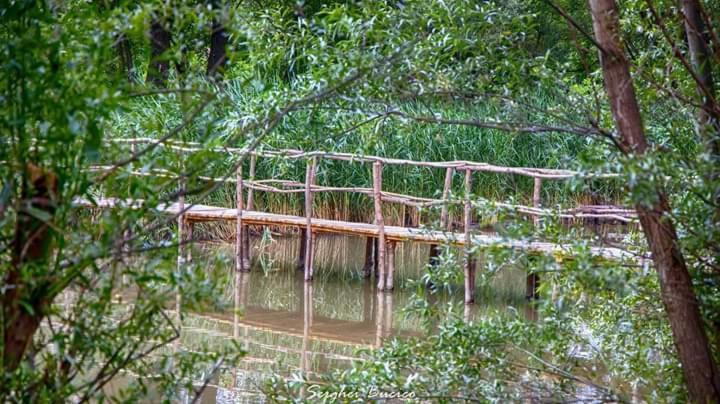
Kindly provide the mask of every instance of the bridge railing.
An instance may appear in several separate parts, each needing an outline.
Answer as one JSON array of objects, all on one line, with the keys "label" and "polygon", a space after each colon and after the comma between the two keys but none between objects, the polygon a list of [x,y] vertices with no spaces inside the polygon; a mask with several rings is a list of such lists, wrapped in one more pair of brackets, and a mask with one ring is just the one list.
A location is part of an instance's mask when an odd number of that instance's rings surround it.
[{"label": "bridge railing", "polygon": [[[301,253],[306,281],[313,279],[313,194],[320,192],[349,192],[367,195],[373,199],[374,209],[374,223],[378,229],[378,236],[372,253],[373,245],[368,240],[364,272],[369,278],[372,264],[369,257],[374,256],[379,290],[392,290],[394,269],[395,241],[386,241],[382,202],[396,203],[416,207],[441,206],[440,225],[443,230],[449,230],[449,206],[453,204],[463,204],[464,239],[469,241],[473,204],[491,203],[496,206],[532,216],[536,224],[541,216],[553,216],[567,219],[586,218],[608,219],[627,223],[635,220],[635,210],[611,206],[593,206],[585,208],[554,210],[541,208],[541,190],[543,180],[565,180],[573,178],[592,179],[618,178],[618,173],[589,173],[560,169],[497,166],[492,164],[460,160],[440,162],[430,162],[323,151],[305,151],[289,149],[277,150],[250,150],[246,148],[216,147],[209,150],[218,153],[245,156],[250,155],[250,170],[248,178],[243,178],[242,163],[238,165],[234,178],[230,175],[222,177],[196,176],[197,179],[215,182],[234,183],[236,188],[236,270],[249,270],[247,239],[242,221],[242,210],[253,211],[253,191],[269,192],[285,194],[304,193],[306,224],[302,239]],[[384,165],[394,165],[445,169],[445,180],[441,199],[427,198],[383,191],[382,171]],[[472,178],[473,172],[485,172],[527,176],[534,179],[532,206],[487,201],[481,198],[471,199]],[[342,161],[351,163],[372,164],[372,188],[319,186],[315,182],[318,161],[322,159]],[[305,182],[273,179],[255,180],[256,161],[258,157],[306,160]],[[147,138],[113,139],[113,143],[136,146],[142,144],[183,153],[207,151],[200,143],[169,140],[161,142],[157,139]],[[473,301],[475,263],[471,255],[471,243],[466,241],[464,263],[466,302]],[[461,200],[449,198],[455,172],[464,172],[464,195]],[[182,175],[165,169],[131,170],[135,175],[158,176],[182,179]],[[93,166],[92,170],[105,171],[113,168],[108,166]],[[244,188],[248,188],[247,205],[243,206]],[[178,223],[181,235],[184,221],[180,216]],[[431,254],[437,254],[437,249],[431,249]],[[178,202],[184,207],[184,198]]]}]

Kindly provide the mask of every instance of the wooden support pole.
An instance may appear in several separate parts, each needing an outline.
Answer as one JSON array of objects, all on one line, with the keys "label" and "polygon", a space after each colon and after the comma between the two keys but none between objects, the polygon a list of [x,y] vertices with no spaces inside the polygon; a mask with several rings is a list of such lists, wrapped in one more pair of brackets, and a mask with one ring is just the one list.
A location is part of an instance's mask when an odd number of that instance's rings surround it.
[{"label": "wooden support pole", "polygon": [[300,231],[299,250],[298,259],[296,269],[299,271],[304,271],[305,266],[306,248],[307,238],[307,234],[306,229],[300,227]]},{"label": "wooden support pole", "polygon": [[[526,277],[526,299],[538,299],[539,297],[538,289],[540,280],[539,274],[535,273],[528,273]],[[541,196],[542,178],[534,177],[534,185],[532,203],[534,208],[540,208],[541,204]],[[540,223],[540,216],[534,214],[533,219],[534,226],[538,226]]]},{"label": "wooden support pole", "polygon": [[236,238],[235,242],[236,262],[236,271],[246,271],[244,261],[245,261],[243,235],[242,215],[243,205],[243,187],[242,168],[242,164],[239,164],[236,171]]},{"label": "wooden support pole", "polygon": [[378,277],[378,270],[379,266],[378,257],[378,240],[377,236],[372,238],[373,242],[373,269],[375,277]]},{"label": "wooden support pole", "polygon": [[378,284],[377,288],[379,292],[385,290],[385,253],[386,245],[384,223],[382,209],[382,163],[376,161],[373,165],[373,193],[374,199],[375,221],[378,228],[378,240],[376,252],[378,265]]},{"label": "wooden support pole", "polygon": [[[450,191],[452,187],[452,181],[454,172],[454,168],[450,167],[446,169],[442,198],[445,202],[442,204],[440,218],[440,226],[441,230],[445,231],[449,229],[449,205],[447,201],[450,195]],[[432,244],[430,247],[430,256],[429,263],[434,266],[437,265],[437,257],[439,253],[438,245]]]},{"label": "wooden support pole", "polygon": [[395,254],[397,245],[397,241],[388,241],[387,258],[387,277],[385,289],[387,291],[392,291],[394,288],[394,282],[395,260]]},{"label": "wooden support pole", "polygon": [[185,238],[188,244],[187,244],[186,248],[187,252],[186,255],[186,259],[188,263],[192,262],[192,254],[193,236],[195,224],[196,223],[192,221],[188,221],[186,222],[187,226],[187,230],[186,232],[187,234]]},{"label": "wooden support pole", "polygon": [[311,188],[314,183],[315,174],[317,159],[314,157],[307,162],[305,188],[305,205],[306,227],[305,262],[305,281],[311,281],[313,278],[313,244],[312,219],[313,207],[312,192]]},{"label": "wooden support pole", "polygon": [[[246,270],[250,271],[251,259],[251,250],[250,241],[249,226],[245,225],[244,228],[243,240],[244,242],[244,263]],[[254,209],[254,191],[252,188],[248,188],[247,195],[247,199],[246,210],[251,211]],[[249,175],[249,180],[253,181],[255,177],[256,156],[252,154],[250,162]]]},{"label": "wooden support pole", "polygon": [[474,302],[474,277],[475,273],[474,268],[474,261],[471,256],[472,242],[470,229],[471,225],[471,219],[472,209],[471,205],[472,171],[468,169],[465,172],[465,192],[464,215],[465,256],[464,278],[465,288],[465,303],[469,304]]},{"label": "wooden support pole", "polygon": [[365,252],[365,259],[363,269],[363,278],[370,278],[374,264],[373,257],[374,238],[370,237],[366,237]]}]

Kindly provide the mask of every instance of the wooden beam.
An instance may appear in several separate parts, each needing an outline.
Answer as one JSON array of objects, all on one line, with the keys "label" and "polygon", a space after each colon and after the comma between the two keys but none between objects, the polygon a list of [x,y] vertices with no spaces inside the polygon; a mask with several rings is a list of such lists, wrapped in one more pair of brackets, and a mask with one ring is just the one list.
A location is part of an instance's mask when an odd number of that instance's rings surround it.
[{"label": "wooden beam", "polygon": [[376,254],[377,254],[378,270],[378,290],[382,292],[385,288],[385,256],[386,242],[382,209],[382,163],[376,161],[373,165],[373,192],[374,200],[375,220],[378,231],[378,240]]},{"label": "wooden beam", "polygon": [[307,162],[305,188],[305,208],[306,226],[305,263],[305,281],[311,281],[313,278],[313,245],[314,239],[313,234],[312,223],[313,207],[312,192],[311,188],[314,183],[317,159],[314,157]]}]

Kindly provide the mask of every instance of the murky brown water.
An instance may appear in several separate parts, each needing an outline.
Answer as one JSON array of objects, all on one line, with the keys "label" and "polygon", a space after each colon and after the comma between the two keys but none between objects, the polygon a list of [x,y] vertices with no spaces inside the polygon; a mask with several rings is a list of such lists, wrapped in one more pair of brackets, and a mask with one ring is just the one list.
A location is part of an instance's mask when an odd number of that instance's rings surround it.
[{"label": "murky brown water", "polygon": [[[228,304],[228,310],[216,312],[184,312],[180,340],[173,348],[194,351],[220,350],[233,342],[239,344],[247,353],[238,366],[225,367],[210,377],[199,401],[207,403],[263,402],[264,397],[261,391],[264,382],[275,374],[290,377],[301,375],[312,380],[337,369],[350,367],[353,361],[364,360],[360,349],[373,349],[396,337],[422,336],[431,331],[419,315],[402,310],[411,302],[413,289],[407,287],[410,279],[419,279],[425,269],[428,257],[428,246],[414,244],[400,244],[396,254],[396,289],[393,293],[376,292],[375,279],[362,280],[361,269],[365,260],[365,239],[347,236],[319,236],[316,244],[315,279],[310,283],[304,282],[302,271],[296,270],[299,247],[299,237],[265,235],[252,240],[253,267],[251,273],[235,273],[232,263],[219,270],[229,278],[222,297]],[[468,311],[462,308],[462,289],[434,296],[434,304],[453,309],[458,316],[473,317],[492,309],[507,310],[509,306],[520,308],[528,319],[535,320],[535,315],[528,305],[524,304],[525,276],[522,271],[511,268],[496,275],[491,284],[492,295]],[[204,258],[213,254],[232,255],[233,245],[212,243],[196,246],[193,253],[195,262],[204,262]],[[207,378],[206,374],[197,374],[197,387],[202,386]],[[110,391],[125,384],[119,378],[109,387]],[[189,401],[189,392],[179,392],[183,401]]]},{"label": "murky brown water", "polygon": [[[312,380],[335,369],[347,368],[356,360],[363,360],[359,349],[377,347],[394,337],[421,336],[428,332],[420,317],[404,311],[412,296],[412,290],[403,287],[411,279],[418,279],[425,267],[428,255],[428,246],[408,244],[399,245],[397,253],[397,286],[393,293],[376,292],[374,279],[364,281],[359,274],[365,260],[365,239],[346,236],[320,236],[317,241],[315,280],[311,283],[304,282],[302,272],[296,270],[299,242],[298,237],[276,236],[271,239],[267,235],[253,239],[253,270],[249,273],[232,273],[232,285],[227,285],[225,297],[232,300],[234,309],[215,313],[184,313],[180,346],[184,349],[207,349],[235,340],[248,353],[239,366],[224,369],[212,378],[202,397],[203,403],[252,402],[264,401],[261,391],[262,383],[274,374],[288,376],[299,373]],[[524,274],[518,270],[509,270],[495,277],[492,288],[497,297],[477,305],[465,316],[475,316],[490,308],[505,310],[509,305],[522,306],[525,283]],[[446,306],[462,302],[461,292],[439,295],[435,304]],[[233,246],[224,244],[201,245],[200,251],[216,253],[219,248],[229,255]],[[525,315],[532,320],[534,314],[529,310]],[[205,377],[199,374],[198,383]]]}]

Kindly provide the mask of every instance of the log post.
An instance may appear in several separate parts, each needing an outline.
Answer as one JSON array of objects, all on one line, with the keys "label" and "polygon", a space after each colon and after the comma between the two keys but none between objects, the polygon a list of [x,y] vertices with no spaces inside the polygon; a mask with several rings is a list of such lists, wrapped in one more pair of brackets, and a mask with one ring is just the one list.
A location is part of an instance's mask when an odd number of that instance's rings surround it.
[{"label": "log post", "polygon": [[465,257],[464,275],[465,293],[465,303],[469,304],[474,302],[474,291],[475,263],[471,256],[472,242],[470,230],[471,224],[471,216],[472,212],[471,203],[471,191],[472,171],[469,169],[465,169],[465,191],[464,216]]},{"label": "log post", "polygon": [[392,291],[394,288],[394,282],[395,260],[395,255],[397,243],[396,241],[388,241],[387,258],[387,266],[386,264],[387,272],[387,277],[385,289],[387,291]]},{"label": "log post", "polygon": [[[454,168],[448,167],[446,171],[442,196],[443,202],[441,209],[440,220],[440,227],[443,232],[449,229],[449,205],[447,201],[449,196],[452,185],[452,181],[454,172]],[[438,244],[431,244],[430,249],[430,254],[429,263],[433,266],[437,265],[437,257],[439,254]]]},{"label": "log post", "polygon": [[243,204],[243,189],[242,168],[242,164],[239,164],[236,170],[236,238],[235,242],[236,262],[236,271],[245,271],[244,259],[245,261],[244,252],[242,216]]},{"label": "log post", "polygon": [[[540,280],[538,273],[528,273],[526,277],[526,299],[539,299],[538,289]],[[534,176],[534,185],[532,202],[534,208],[540,208],[541,202],[541,193],[542,179]],[[540,215],[534,215],[533,220],[535,227],[539,226],[540,222]]]},{"label": "log post", "polygon": [[192,252],[193,236],[195,224],[193,221],[186,221],[187,229],[186,233],[187,233],[185,238],[188,244],[186,247],[187,252],[186,253],[186,262],[192,262]]},{"label": "log post", "polygon": [[306,227],[305,231],[306,235],[305,252],[305,268],[304,277],[305,281],[311,281],[313,278],[313,241],[312,222],[313,204],[311,187],[313,186],[314,182],[316,166],[317,161],[314,156],[307,164],[306,172],[305,191],[305,205]]},{"label": "log post", "polygon": [[[244,228],[243,240],[244,242],[244,263],[246,267],[246,270],[250,271],[251,259],[251,251],[249,231],[249,226],[245,225]],[[247,195],[247,199],[246,210],[252,211],[254,207],[254,201],[253,188],[248,188]],[[251,155],[249,173],[249,180],[253,182],[255,177],[256,155]]]},{"label": "log post", "polygon": [[365,252],[365,260],[363,268],[363,278],[370,278],[374,264],[373,257],[374,237],[366,237]]},{"label": "log post", "polygon": [[376,252],[378,267],[377,273],[378,275],[378,291],[383,291],[385,288],[385,253],[386,245],[384,223],[382,209],[382,162],[376,161],[373,165],[373,191],[374,201],[375,221],[378,228],[378,239]]},{"label": "log post", "polygon": [[299,251],[297,264],[296,269],[299,271],[303,271],[305,267],[306,247],[307,240],[307,236],[306,229],[301,228],[299,233],[300,233],[299,247],[298,250]]}]

